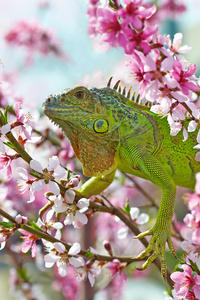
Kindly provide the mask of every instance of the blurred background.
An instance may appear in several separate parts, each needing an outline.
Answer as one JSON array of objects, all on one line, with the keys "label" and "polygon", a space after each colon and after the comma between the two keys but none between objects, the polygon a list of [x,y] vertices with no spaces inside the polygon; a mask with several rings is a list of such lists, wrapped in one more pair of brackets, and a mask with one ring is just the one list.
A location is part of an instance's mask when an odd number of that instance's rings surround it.
[{"label": "blurred background", "polygon": [[[0,29],[1,38],[0,41],[1,57],[4,67],[1,71],[13,77],[12,81],[18,95],[24,98],[24,102],[40,105],[45,97],[49,94],[65,88],[77,85],[80,81],[90,86],[96,85],[100,86],[105,85],[110,76],[115,75],[121,79],[125,76],[131,82],[128,72],[123,66],[124,55],[122,49],[110,49],[108,52],[106,45],[100,45],[89,37],[87,32],[88,18],[86,14],[87,8],[87,1],[83,0],[60,0],[56,1],[52,0],[47,1],[37,0],[12,0],[6,1],[0,0]],[[10,44],[5,41],[5,36],[11,28],[15,27],[15,23],[22,20],[39,22],[41,26],[47,30],[52,30],[58,40],[58,45],[65,56],[63,59],[57,55],[51,54],[45,56],[38,53],[33,53],[33,58],[30,64],[25,64],[26,50],[22,47],[17,47]],[[199,66],[200,64],[199,47],[200,39],[200,22],[199,18],[200,10],[200,2],[197,0],[188,0],[184,1],[177,1],[185,4],[188,9],[174,20],[164,20],[161,30],[162,33],[167,33],[172,36],[177,32],[182,32],[184,36],[183,43],[192,47],[192,49],[187,55],[188,59]],[[198,67],[198,75],[200,71]]]},{"label": "blurred background", "polygon": [[[42,103],[49,94],[56,92],[67,87],[72,87],[78,84],[84,84],[87,86],[105,86],[109,78],[113,75],[118,79],[122,79],[129,84],[131,84],[131,78],[129,73],[124,66],[124,55],[122,49],[109,49],[104,45],[99,45],[97,41],[91,40],[87,31],[88,24],[87,9],[87,2],[84,0],[51,0],[47,1],[31,0],[10,0],[8,1],[0,0],[0,58],[3,64],[1,68],[0,80],[2,83],[2,87],[6,88],[4,82],[8,81],[10,84],[8,93],[14,93],[17,97],[22,97],[25,105],[41,110]],[[197,64],[197,75],[200,75],[200,57],[199,53],[200,37],[200,0],[187,0],[182,2],[186,5],[187,10],[180,15],[176,20],[167,19],[162,21],[161,32],[169,34],[172,36],[177,32],[183,32],[183,43],[192,47],[192,49],[187,55],[188,60],[193,63]],[[48,55],[44,51],[44,55],[30,48],[28,51],[9,42],[11,40],[15,38],[15,33],[10,30],[14,28],[19,31],[26,27],[25,24],[17,25],[21,20],[31,22],[34,26],[47,30],[55,43]],[[123,300],[133,299],[132,296],[134,292],[134,300],[142,300],[149,299],[149,294],[153,300],[161,300],[166,298],[163,292],[165,288],[164,284],[158,284],[148,279],[137,279],[133,281],[128,281]],[[2,267],[0,270],[0,299],[5,300],[13,299],[8,294],[9,284],[7,280],[8,276],[8,270]],[[95,300],[101,300],[104,296],[103,292],[99,292],[96,296]],[[43,39],[47,38],[43,32]]]}]

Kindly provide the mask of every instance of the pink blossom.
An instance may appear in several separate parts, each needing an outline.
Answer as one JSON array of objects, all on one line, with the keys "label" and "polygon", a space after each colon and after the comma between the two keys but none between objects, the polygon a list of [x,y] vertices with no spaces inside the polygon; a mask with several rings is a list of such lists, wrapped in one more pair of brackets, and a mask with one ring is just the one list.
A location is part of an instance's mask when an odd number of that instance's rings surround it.
[{"label": "pink blossom", "polygon": [[[27,170],[21,167],[17,167],[17,171],[19,175],[22,179],[17,179],[17,184],[19,189],[22,194],[28,191],[30,192],[30,199],[26,202],[29,203],[34,202],[35,198],[34,194],[35,190],[32,185],[35,183],[33,182],[38,180],[36,179],[30,180],[28,176],[28,174]],[[41,188],[42,190],[42,187]]]},{"label": "pink blossom", "polygon": [[177,297],[181,299],[183,298],[187,298],[188,294],[189,294],[193,291],[194,294],[197,299],[199,299],[200,297],[200,276],[198,275],[194,275],[194,277],[192,277],[193,272],[190,266],[185,264],[183,265],[179,265],[179,268],[183,269],[183,272],[177,271],[171,274],[171,279],[175,282],[174,287],[177,294]]},{"label": "pink blossom", "polygon": [[54,157],[49,158],[49,162],[48,167],[43,170],[42,166],[39,162],[35,160],[31,160],[30,163],[31,168],[41,174],[42,178],[42,179],[37,180],[32,183],[32,187],[33,191],[39,191],[44,188],[45,184],[49,183],[49,187],[51,192],[55,195],[59,195],[60,193],[60,189],[58,185],[55,181],[55,177],[60,178],[66,175],[66,172],[64,168],[62,168],[60,164],[57,156],[52,156]]},{"label": "pink blossom", "polygon": [[10,45],[16,45],[20,47],[24,47],[28,52],[27,63],[31,63],[34,52],[38,52],[44,55],[49,55],[47,54],[52,53],[57,56],[65,58],[60,47],[59,42],[55,35],[55,34],[52,30],[48,30],[44,29],[42,25],[38,21],[34,20],[22,20],[15,23],[13,27],[5,34],[5,38],[6,42]]},{"label": "pink blossom", "polygon": [[99,7],[97,10],[97,16],[99,23],[100,24],[96,27],[96,31],[101,34],[102,34],[102,37],[103,41],[108,42],[113,46],[118,46],[124,44],[125,40],[124,34],[122,33],[122,29],[117,16],[116,13],[109,9]]},{"label": "pink blossom", "polygon": [[152,27],[148,26],[149,27],[146,26],[142,31],[138,31],[133,28],[127,28],[126,33],[126,39],[127,41],[124,47],[125,49],[125,53],[128,54],[132,54],[135,49],[144,53],[145,55],[149,53],[151,50],[150,42],[152,41],[153,37],[153,36],[157,31],[158,30],[157,26]]},{"label": "pink blossom", "polygon": [[56,243],[48,243],[49,247],[47,249],[49,253],[44,256],[45,266],[47,268],[51,268],[56,262],[56,264],[58,268],[58,273],[63,277],[67,275],[69,260],[69,255],[71,256],[76,255],[80,252],[81,248],[79,243],[74,243],[68,252],[65,247],[62,243],[58,242],[54,242]]},{"label": "pink blossom", "polygon": [[175,54],[186,53],[190,51],[191,49],[192,48],[186,45],[182,46],[182,40],[183,36],[182,33],[176,33],[174,36],[173,42],[172,42],[170,37],[168,37],[167,44],[171,52],[173,52]]},{"label": "pink blossom", "polygon": [[169,98],[165,97],[163,97],[161,101],[158,100],[158,102],[161,102],[160,104],[152,105],[151,109],[150,110],[155,113],[161,115],[165,115],[169,113],[171,105],[171,100]]},{"label": "pink blossom", "polygon": [[114,259],[113,261],[108,263],[107,266],[107,267],[110,271],[111,272],[111,276],[114,277],[117,275],[119,276],[122,284],[123,284],[124,280],[125,282],[127,278],[127,276],[123,271],[123,270],[125,266],[121,264],[121,263],[118,259]]},{"label": "pink blossom", "polygon": [[12,161],[11,157],[5,152],[5,148],[2,141],[0,140],[1,145],[0,146],[1,149],[0,150],[4,153],[0,153],[0,170],[3,170],[5,168],[7,172],[7,179],[10,180],[12,176],[12,171],[11,167]]},{"label": "pink blossom", "polygon": [[156,6],[154,4],[153,6],[149,8],[145,8],[142,4],[143,0],[126,0],[124,1],[126,5],[124,8],[119,8],[116,14],[124,20],[122,22],[126,24],[130,24],[137,29],[142,29],[143,23],[143,19],[148,19],[154,14],[156,10]]},{"label": "pink blossom", "polygon": [[195,84],[190,80],[196,71],[196,66],[195,64],[191,64],[186,71],[184,69],[183,71],[183,66],[180,61],[176,60],[175,60],[173,64],[173,69],[175,70],[171,72],[171,76],[179,83],[181,91],[186,95],[190,94],[188,90],[191,90],[195,92],[200,92],[200,87]]},{"label": "pink blossom", "polygon": [[55,234],[53,234],[54,237],[60,240],[61,238],[61,229],[63,228],[63,224],[61,222],[57,222],[54,218],[54,220],[52,219],[54,212],[53,210],[50,210],[46,213],[45,220],[43,220],[39,219],[38,222],[41,226],[44,226],[47,233],[52,235],[51,229],[52,230],[56,230]]},{"label": "pink blossom", "polygon": [[84,281],[88,276],[88,279],[92,287],[94,286],[95,282],[95,278],[99,275],[101,271],[101,268],[98,264],[98,262],[88,261],[86,264],[82,258],[82,262],[80,267],[76,267],[75,269],[76,275],[75,275],[77,280],[80,281]]},{"label": "pink blossom", "polygon": [[41,238],[39,238],[36,236],[30,233],[25,230],[21,229],[18,230],[23,234],[25,235],[22,237],[23,241],[22,248],[22,252],[25,253],[29,251],[30,248],[31,250],[32,257],[34,257],[36,256],[37,248],[36,241]]},{"label": "pink blossom", "polygon": [[142,55],[142,59],[141,56],[135,53],[129,57],[126,63],[126,65],[131,72],[132,74],[133,82],[136,84],[140,83],[139,89],[139,93],[142,99],[145,96],[146,90],[149,86],[150,85],[150,81],[146,78],[146,72],[145,67],[146,69],[146,64],[142,61],[145,60],[143,53]]}]

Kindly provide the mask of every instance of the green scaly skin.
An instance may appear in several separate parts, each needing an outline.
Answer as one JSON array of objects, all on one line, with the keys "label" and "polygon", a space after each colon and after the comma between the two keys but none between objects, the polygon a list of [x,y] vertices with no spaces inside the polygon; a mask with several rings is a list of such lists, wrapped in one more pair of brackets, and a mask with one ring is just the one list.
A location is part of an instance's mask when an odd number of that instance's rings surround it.
[{"label": "green scaly skin", "polygon": [[89,89],[81,86],[71,89],[66,89],[49,97],[44,104],[44,113],[55,123],[60,126],[69,139],[76,155],[81,162],[83,169],[83,173],[91,178],[83,184],[79,191],[84,197],[88,198],[93,195],[97,195],[110,185],[114,178],[115,172],[117,168],[122,171],[151,181],[162,190],[163,194],[155,225],[149,230],[138,235],[137,238],[141,238],[147,235],[152,235],[149,245],[146,250],[139,254],[137,258],[143,258],[150,255],[141,268],[146,269],[158,255],[161,260],[161,271],[164,278],[166,278],[165,251],[165,245],[167,241],[171,253],[176,257],[176,253],[171,240],[171,224],[174,208],[176,193],[176,186],[180,186],[194,189],[195,183],[195,174],[200,171],[200,162],[195,161],[195,155],[198,150],[193,149],[196,143],[196,132],[190,133],[187,141],[183,142],[183,135],[181,131],[175,136],[170,136],[170,129],[166,119],[159,116],[150,111],[146,106],[140,105],[121,94],[117,83],[112,90],[109,86],[99,89],[95,88]]}]

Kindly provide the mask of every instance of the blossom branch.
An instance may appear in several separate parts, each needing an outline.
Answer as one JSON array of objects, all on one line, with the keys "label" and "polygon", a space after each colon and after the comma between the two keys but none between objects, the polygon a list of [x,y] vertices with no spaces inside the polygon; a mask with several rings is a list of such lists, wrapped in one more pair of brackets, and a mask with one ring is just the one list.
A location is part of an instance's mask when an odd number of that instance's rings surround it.
[{"label": "blossom branch", "polygon": [[[41,230],[38,230],[26,224],[18,224],[15,219],[6,212],[0,208],[0,215],[16,225],[17,227],[22,229],[32,234],[33,235],[50,242],[54,243],[58,242],[63,244],[68,251],[71,247],[71,245],[63,241],[56,238]],[[129,264],[135,262],[141,261],[143,259],[137,259],[130,257],[113,256],[109,256],[97,254],[92,254],[92,260],[104,261],[105,262],[113,261],[114,259],[118,259],[121,263],[125,263]],[[119,217],[131,227],[136,233],[140,233],[140,231],[133,225],[131,226],[127,221],[128,219],[124,216],[122,212],[116,208],[108,208],[102,206],[101,208],[94,204],[90,205],[99,211],[112,213]],[[87,258],[88,258],[88,252],[84,250],[79,251],[79,255],[83,256]],[[157,258],[154,262],[158,269],[160,269],[160,263],[158,259]],[[169,272],[167,272],[167,279],[169,284],[171,285],[172,283]],[[148,243],[144,238],[140,240],[142,241],[144,245],[145,245],[149,244]]]},{"label": "blossom branch", "polygon": [[[38,230],[26,224],[18,224],[15,219],[6,212],[0,208],[0,215],[7,219],[8,220],[13,223],[19,228],[23,229],[32,234],[42,239],[44,239],[47,241],[52,242],[50,243],[60,242],[65,246],[66,250],[69,250],[71,246],[71,245],[52,236],[41,230]],[[100,261],[111,261],[114,259],[118,259],[122,262],[130,263],[138,261],[140,261],[140,260],[129,257],[112,256],[101,255],[97,254],[93,254],[92,260],[93,259]],[[83,256],[88,257],[88,252],[84,250],[82,250],[78,253]]]}]

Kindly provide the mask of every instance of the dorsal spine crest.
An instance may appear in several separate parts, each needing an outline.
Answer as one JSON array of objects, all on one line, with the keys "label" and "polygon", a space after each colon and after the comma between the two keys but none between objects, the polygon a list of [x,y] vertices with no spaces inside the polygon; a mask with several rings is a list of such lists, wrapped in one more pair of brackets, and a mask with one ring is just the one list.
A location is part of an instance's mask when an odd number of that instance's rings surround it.
[{"label": "dorsal spine crest", "polygon": [[[150,108],[152,104],[152,103],[148,101],[144,104],[141,104],[141,99],[139,93],[136,98],[135,96],[135,91],[131,96],[131,92],[132,86],[130,86],[128,90],[127,95],[126,94],[126,87],[123,88],[123,91],[120,84],[120,80],[117,81],[113,87],[114,88],[111,88],[111,84],[113,77],[112,75],[109,80],[107,84],[107,88],[108,87],[114,90],[125,97],[127,104],[129,100],[130,100],[139,105],[142,107],[147,106],[145,107]],[[123,100],[122,102],[124,102]]]}]

